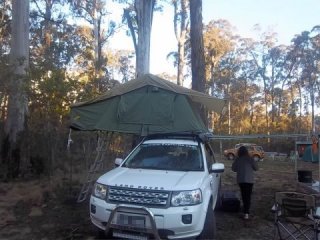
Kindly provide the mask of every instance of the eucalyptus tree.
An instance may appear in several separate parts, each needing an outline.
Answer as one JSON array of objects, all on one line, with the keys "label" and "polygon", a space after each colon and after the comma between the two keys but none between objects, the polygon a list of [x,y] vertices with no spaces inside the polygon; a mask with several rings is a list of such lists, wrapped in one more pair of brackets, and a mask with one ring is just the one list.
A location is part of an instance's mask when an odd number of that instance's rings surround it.
[{"label": "eucalyptus tree", "polygon": [[7,177],[12,178],[17,177],[20,172],[20,164],[24,157],[24,153],[22,151],[23,135],[25,132],[25,127],[26,115],[28,111],[28,91],[27,86],[29,85],[28,81],[29,63],[29,0],[12,0],[12,10],[11,41],[10,45],[11,49],[10,53],[11,77],[9,85],[9,90],[8,109],[5,124],[5,138],[3,146],[2,154],[7,164]]},{"label": "eucalyptus tree", "polygon": [[9,63],[10,41],[10,25],[11,17],[10,19],[11,11],[11,1],[7,0],[0,0],[0,104],[1,108],[0,115],[0,129],[2,129],[2,124],[4,121],[6,114],[6,110],[5,106],[7,105],[8,97],[8,86],[10,73],[9,68]]},{"label": "eucalyptus tree", "polygon": [[184,78],[185,56],[185,46],[187,39],[189,21],[188,16],[188,12],[189,2],[186,0],[172,0],[171,2],[174,8],[174,32],[178,43],[177,62],[177,84],[179,85],[183,85]]},{"label": "eucalyptus tree", "polygon": [[127,0],[120,0],[120,2],[125,2],[127,5],[124,10],[124,19],[128,26],[135,50],[136,54],[136,77],[150,72],[150,51],[151,33],[153,17],[154,9],[155,11],[156,0],[134,0],[134,2]]},{"label": "eucalyptus tree", "polygon": [[119,79],[122,83],[128,82],[129,80],[134,78],[135,74],[135,70],[134,65],[132,60],[134,57],[134,52],[130,50],[108,50],[107,52],[108,64],[109,68],[110,66],[109,72],[111,79],[115,79],[115,78]]},{"label": "eucalyptus tree", "polygon": [[31,10],[30,14],[31,20],[30,32],[31,40],[30,62],[31,86],[32,91],[30,91],[31,96],[30,107],[31,112],[39,116],[46,117],[42,114],[47,114],[47,120],[53,124],[59,123],[61,121],[54,121],[61,118],[61,115],[66,115],[67,109],[64,105],[68,105],[67,98],[74,89],[70,89],[73,83],[68,78],[68,71],[71,65],[74,61],[74,57],[78,52],[82,42],[77,30],[76,26],[69,24],[66,13],[61,12],[61,8],[67,8],[67,1],[59,0],[35,0],[31,2]]},{"label": "eucalyptus tree", "polygon": [[91,1],[77,0],[69,0],[71,3],[71,9],[73,14],[76,19],[80,18],[85,20],[90,27],[90,31],[86,26],[81,26],[81,28],[84,28],[87,36],[85,40],[89,41],[89,45],[86,48],[84,53],[86,57],[89,62],[87,66],[89,71],[92,73],[92,77],[94,82],[95,90],[98,93],[104,92],[107,89],[109,78],[107,66],[108,60],[106,54],[103,53],[103,49],[105,45],[114,34],[118,28],[122,27],[114,21],[106,21],[106,17],[110,14],[110,9],[108,12],[108,6],[106,0],[95,0]]},{"label": "eucalyptus tree", "polygon": [[231,120],[232,116],[231,111],[232,99],[230,90],[232,85],[237,78],[237,73],[239,70],[239,60],[240,62],[239,54],[235,51],[239,36],[233,34],[234,28],[228,21],[220,19],[220,20],[209,22],[204,28],[204,44],[207,78],[206,83],[212,96],[228,98],[228,115],[227,122],[228,128],[227,132],[231,134]]},{"label": "eucalyptus tree", "polygon": [[[192,89],[202,92],[205,92],[205,85],[206,75],[205,68],[204,47],[203,34],[202,11],[202,0],[190,0],[190,31],[191,53],[191,58],[192,80]],[[205,124],[207,124],[207,115],[203,108],[201,111],[201,117]]]},{"label": "eucalyptus tree", "polygon": [[30,77],[29,102],[28,129],[28,138],[31,139],[28,143],[30,159],[37,159],[35,164],[43,164],[42,170],[50,176],[53,164],[60,164],[58,154],[63,154],[57,149],[61,149],[62,142],[61,137],[65,134],[65,130],[66,117],[68,113],[68,106],[75,101],[81,86],[75,79],[70,78],[74,57],[78,53],[82,43],[77,27],[69,22],[69,10],[61,11],[61,9],[68,9],[69,6],[67,0],[32,0],[30,6]]},{"label": "eucalyptus tree", "polygon": [[[317,32],[318,28],[314,28],[313,32],[305,31],[295,37],[293,41],[295,52],[298,58],[300,78],[299,81],[300,85],[304,87],[309,94],[309,100],[305,98],[305,102],[311,101],[311,130],[314,134],[315,130],[315,124],[314,120],[315,118],[314,114],[315,110],[316,99],[319,93],[319,71],[320,73],[319,65],[320,61],[319,48],[319,40],[320,36]],[[312,36],[313,33],[316,36]]]},{"label": "eucalyptus tree", "polygon": [[[219,64],[215,65],[215,70],[213,71],[212,67],[212,62],[209,62],[211,76],[209,84],[211,85],[211,95],[218,97],[222,97],[228,99],[228,107],[227,128],[227,133],[231,135],[231,126],[233,114],[232,115],[233,109],[231,111],[231,106],[233,107],[236,105],[232,94],[231,88],[234,83],[238,69],[237,59],[234,54],[234,51],[233,51],[226,54],[219,60]],[[215,80],[213,83],[213,78]]]},{"label": "eucalyptus tree", "polygon": [[[228,133],[236,133],[240,134],[256,132],[259,128],[261,129],[260,123],[256,121],[257,115],[259,111],[256,109],[260,99],[260,87],[255,81],[256,70],[254,61],[248,57],[249,53],[243,48],[248,41],[248,39],[243,39],[239,38],[234,50],[229,53],[220,60],[218,71],[221,74],[217,76],[220,81],[217,82],[218,89],[225,88],[227,92],[228,99],[230,103],[229,107],[228,124]],[[233,129],[233,132],[230,130]]]},{"label": "eucalyptus tree", "polygon": [[[230,100],[231,106],[229,109],[230,114],[229,121],[233,120],[234,124],[243,125],[242,129],[239,126],[238,130],[246,131],[247,133],[263,131],[263,125],[265,122],[260,116],[263,96],[260,85],[256,78],[257,72],[256,62],[254,58],[252,58],[252,51],[254,51],[255,41],[249,38],[239,38],[236,39],[236,43],[232,52],[228,55],[232,56],[232,61],[230,61],[229,68],[234,73],[229,77],[230,85]],[[243,88],[240,92],[245,95],[243,99],[237,92],[239,91],[236,86]],[[223,57],[220,65],[221,67],[225,65],[225,61]],[[225,84],[223,80],[222,84]]]},{"label": "eucalyptus tree", "polygon": [[150,46],[151,32],[153,16],[154,7],[156,2],[155,0],[135,0],[135,7],[136,15],[138,30],[138,40],[136,56],[136,76],[138,77],[143,74],[149,73],[150,63]]},{"label": "eucalyptus tree", "polygon": [[282,110],[282,102],[284,97],[282,93],[285,93],[286,89],[286,87],[290,87],[290,83],[291,83],[293,78],[293,74],[297,66],[297,58],[292,48],[292,46],[281,45],[275,47],[274,50],[277,59],[276,62],[277,62],[276,67],[276,76],[279,80],[280,85],[278,88],[277,92],[274,97],[278,97],[277,106],[277,117],[280,118]]},{"label": "eucalyptus tree", "polygon": [[[280,122],[276,120],[276,116],[280,117],[282,97],[282,93],[284,90],[285,85],[287,81],[288,75],[284,70],[284,67],[286,63],[286,57],[285,46],[275,46],[270,48],[265,56],[267,64],[267,68],[269,68],[270,72],[267,76],[269,88],[269,94],[271,106],[271,121],[274,127]],[[289,70],[289,76],[290,74],[290,68]]]},{"label": "eucalyptus tree", "polygon": [[[274,90],[275,86],[279,83],[278,79],[276,78],[277,58],[278,52],[275,48],[277,40],[276,33],[272,32],[266,32],[261,35],[261,40],[252,42],[249,47],[248,50],[251,55],[251,57],[255,64],[256,68],[256,80],[262,81],[263,87],[264,99],[265,111],[266,129],[269,133],[270,130],[269,113],[268,107],[269,109],[269,102],[271,102],[271,106],[272,108],[271,112],[273,117],[275,112],[276,112],[274,108],[275,106],[271,96],[274,94]],[[274,121],[274,118],[271,119]]]},{"label": "eucalyptus tree", "polygon": [[292,73],[292,75],[291,79],[288,83],[290,90],[290,96],[291,102],[290,106],[289,115],[291,116],[292,122],[295,126],[294,130],[295,129],[297,133],[303,133],[303,129],[304,123],[303,116],[303,86],[301,85],[299,69],[298,67],[295,67]]},{"label": "eucalyptus tree", "polygon": [[213,96],[218,96],[219,94],[215,86],[219,80],[219,78],[216,78],[215,75],[219,74],[219,65],[222,58],[232,52],[233,52],[235,46],[236,36],[234,36],[232,32],[233,28],[229,22],[225,20],[218,20],[216,21],[212,21],[207,24],[204,28],[204,48],[205,56],[206,70],[207,74],[206,75],[208,78],[206,82],[210,87],[210,91]]}]

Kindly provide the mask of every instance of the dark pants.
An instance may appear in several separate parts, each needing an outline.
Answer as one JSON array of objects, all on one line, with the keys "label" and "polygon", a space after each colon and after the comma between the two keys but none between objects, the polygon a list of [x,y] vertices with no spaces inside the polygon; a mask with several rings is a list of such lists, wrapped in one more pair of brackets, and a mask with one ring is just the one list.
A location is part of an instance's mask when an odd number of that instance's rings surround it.
[{"label": "dark pants", "polygon": [[239,183],[240,188],[241,192],[242,199],[243,205],[243,211],[245,214],[249,214],[250,207],[251,203],[251,197],[253,186],[253,184],[251,183]]}]

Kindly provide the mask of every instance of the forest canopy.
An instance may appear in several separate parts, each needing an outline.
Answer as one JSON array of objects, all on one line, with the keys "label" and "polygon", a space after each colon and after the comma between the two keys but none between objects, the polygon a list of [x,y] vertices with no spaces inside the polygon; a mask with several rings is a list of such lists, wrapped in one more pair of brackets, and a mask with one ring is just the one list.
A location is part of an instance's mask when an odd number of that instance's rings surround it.
[{"label": "forest canopy", "polygon": [[[15,95],[12,91],[13,77],[21,77],[16,89],[24,94],[19,97],[21,113],[26,116],[24,138],[32,139],[23,149],[31,154],[35,148],[40,156],[49,155],[53,158],[58,149],[65,143],[68,127],[70,104],[88,100],[134,78],[136,73],[136,51],[143,34],[138,30],[144,22],[138,19],[145,16],[138,11],[136,2],[128,0],[109,1],[99,0],[92,1],[72,0],[42,0],[18,1],[18,7],[14,5],[17,1],[0,0],[0,106],[0,125],[2,145],[8,141],[5,136],[6,123],[10,117],[10,98]],[[260,31],[260,39],[245,38],[237,34],[232,23],[222,19],[213,19],[209,23],[204,25],[202,31],[203,35],[205,70],[204,92],[216,97],[228,99],[229,103],[228,111],[224,115],[208,114],[208,126],[219,134],[299,133],[319,132],[320,118],[316,111],[320,106],[320,37],[319,26],[315,26],[302,32],[296,34],[289,45],[278,44],[276,31]],[[160,76],[183,86],[186,79],[190,79],[192,58],[191,45],[189,0],[178,0],[160,1],[152,1],[148,7],[151,12],[164,11],[163,6],[174,11],[173,27],[177,43],[177,51],[168,53],[168,59],[176,69],[176,73],[164,73]],[[30,37],[16,44],[27,46],[28,52],[27,60],[20,57],[14,60],[22,67],[17,73],[11,54],[15,51],[11,42],[17,38],[17,28],[20,24],[14,25],[14,17],[17,10],[27,12],[29,27],[24,36]],[[134,50],[112,48],[110,40],[116,38],[119,31],[124,31],[133,42]],[[113,17],[114,12],[123,12],[122,18]],[[2,159],[7,154],[2,149]],[[147,27],[152,21],[152,14]]]}]

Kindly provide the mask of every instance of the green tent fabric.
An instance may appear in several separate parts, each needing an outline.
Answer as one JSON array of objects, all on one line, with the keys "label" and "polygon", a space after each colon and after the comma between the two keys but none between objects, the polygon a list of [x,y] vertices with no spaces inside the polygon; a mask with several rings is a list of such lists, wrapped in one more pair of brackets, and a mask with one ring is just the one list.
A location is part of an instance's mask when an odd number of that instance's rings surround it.
[{"label": "green tent fabric", "polygon": [[209,110],[215,111],[220,113],[226,104],[225,100],[212,97],[205,94],[182,87],[151,74],[145,74],[141,78],[132,80],[124,84],[119,85],[108,91],[105,94],[87,102],[77,103],[71,106],[71,128],[79,130],[97,130],[137,134],[143,136],[155,133],[194,132],[203,132],[207,131],[195,107],[196,103],[200,103]]}]

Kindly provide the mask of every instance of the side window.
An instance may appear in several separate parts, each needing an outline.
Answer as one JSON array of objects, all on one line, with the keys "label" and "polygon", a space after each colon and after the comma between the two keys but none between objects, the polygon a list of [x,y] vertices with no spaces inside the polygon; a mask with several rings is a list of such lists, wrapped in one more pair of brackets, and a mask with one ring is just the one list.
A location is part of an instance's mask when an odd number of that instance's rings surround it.
[{"label": "side window", "polygon": [[213,151],[211,147],[209,146],[211,145],[205,144],[205,148],[206,160],[208,169],[210,169],[212,164],[215,163],[215,160]]},{"label": "side window", "polygon": [[250,152],[254,151],[254,147],[250,146],[247,147],[247,148],[249,152]]}]

